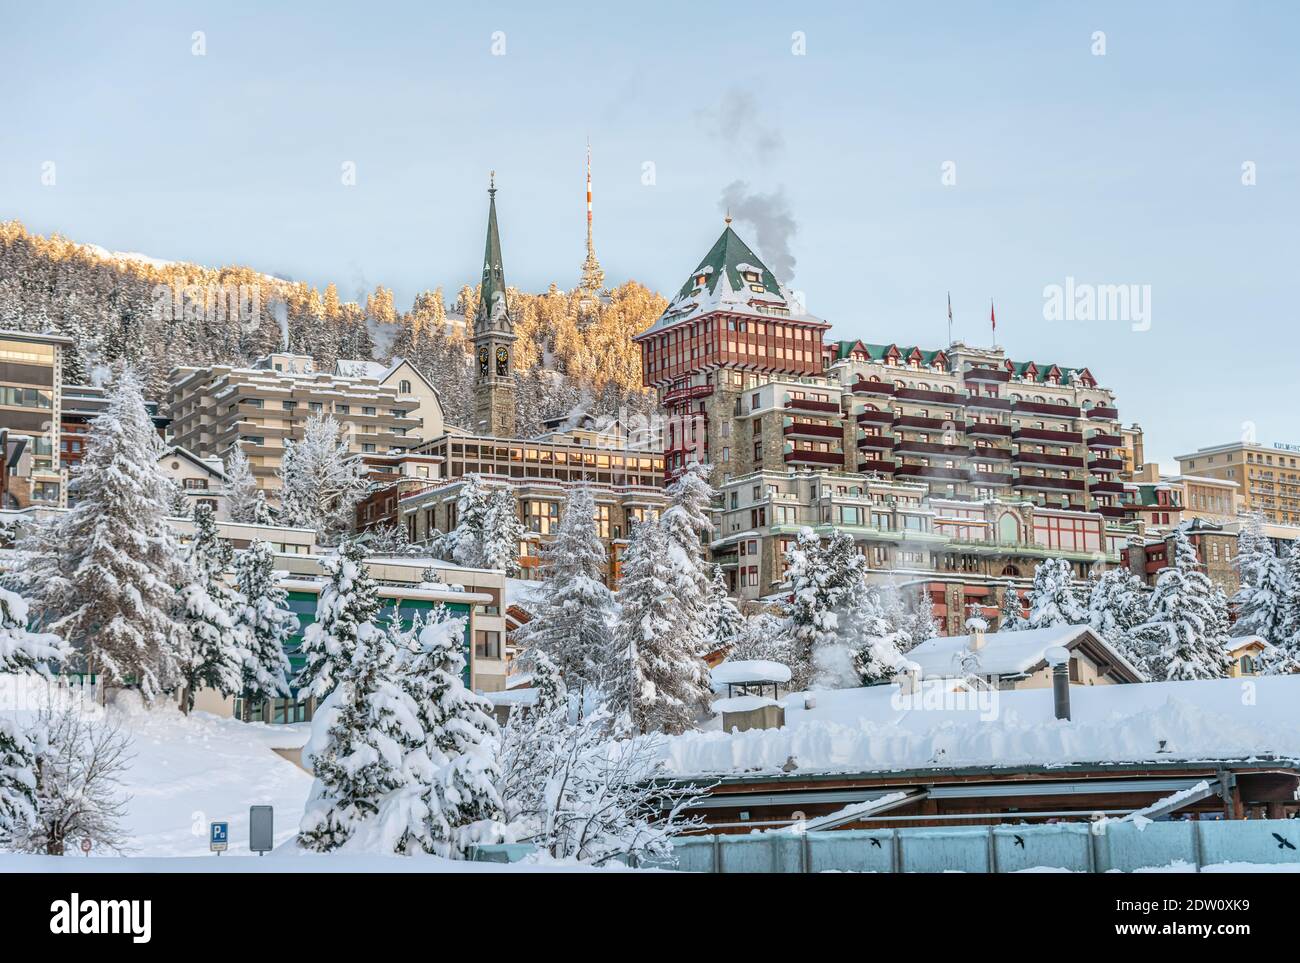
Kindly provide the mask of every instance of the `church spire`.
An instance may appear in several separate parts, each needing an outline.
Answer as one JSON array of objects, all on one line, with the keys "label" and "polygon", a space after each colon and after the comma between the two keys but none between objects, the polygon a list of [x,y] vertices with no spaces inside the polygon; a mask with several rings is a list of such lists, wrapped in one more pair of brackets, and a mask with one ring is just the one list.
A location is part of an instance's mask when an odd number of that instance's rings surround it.
[{"label": "church spire", "polygon": [[509,322],[509,315],[495,202],[495,171],[490,173],[489,197],[490,201],[483,271],[475,320],[476,330],[481,322],[491,322],[503,319]]},{"label": "church spire", "polygon": [[584,261],[579,289],[590,295],[600,291],[604,281],[604,274],[594,250],[593,231],[593,210],[591,168],[591,147],[588,139],[586,163],[586,196],[587,212],[586,257]]}]

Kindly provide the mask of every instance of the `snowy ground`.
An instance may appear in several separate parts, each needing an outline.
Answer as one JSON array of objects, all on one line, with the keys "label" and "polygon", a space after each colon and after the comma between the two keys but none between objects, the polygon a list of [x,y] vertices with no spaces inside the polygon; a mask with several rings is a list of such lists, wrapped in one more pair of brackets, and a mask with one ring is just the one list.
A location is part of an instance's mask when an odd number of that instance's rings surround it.
[{"label": "snowy ground", "polygon": [[405,857],[286,854],[275,853],[266,856],[232,855],[173,858],[149,857],[110,857],[106,858],[52,857],[0,854],[0,874],[23,872],[54,873],[250,873],[491,873],[614,872],[656,872],[652,870],[630,870],[618,864],[600,868],[568,863],[519,863],[511,864],[447,860],[431,856]]}]

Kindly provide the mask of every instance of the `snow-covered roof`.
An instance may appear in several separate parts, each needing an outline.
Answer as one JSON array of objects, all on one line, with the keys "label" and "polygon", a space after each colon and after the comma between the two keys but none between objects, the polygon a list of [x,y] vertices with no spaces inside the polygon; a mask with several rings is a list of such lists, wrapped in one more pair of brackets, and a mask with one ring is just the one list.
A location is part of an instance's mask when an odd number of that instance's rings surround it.
[{"label": "snow-covered roof", "polygon": [[746,712],[765,707],[781,705],[777,700],[767,697],[750,695],[718,699],[711,704],[712,711],[716,714]]},{"label": "snow-covered roof", "polygon": [[1259,635],[1247,635],[1245,636],[1231,638],[1224,640],[1223,645],[1224,650],[1228,652],[1233,652],[1239,649],[1255,645],[1267,650],[1272,647],[1268,641]]},{"label": "snow-covered roof", "polygon": [[975,767],[1009,767],[1261,759],[1267,756],[1300,764],[1300,732],[1294,708],[1300,698],[1300,675],[1253,677],[1254,700],[1243,700],[1241,678],[1125,685],[1070,686],[1072,720],[1055,720],[1052,690],[1048,688],[959,692],[951,679],[923,682],[915,696],[905,696],[897,685],[816,692],[811,709],[800,692],[783,698],[786,724],[781,728],[728,733],[717,730],[687,733],[664,740],[662,752],[668,772],[676,775],[769,774],[780,776],[789,760],[794,759],[793,779],[816,773],[852,773]]},{"label": "snow-covered roof", "polygon": [[791,678],[791,670],[784,664],[768,660],[728,660],[710,670],[710,675],[715,688],[721,685],[788,683]]},{"label": "snow-covered roof", "polygon": [[[1114,661],[1128,669],[1135,678],[1142,679],[1142,673],[1087,625],[1060,625],[1046,628],[984,633],[984,647],[978,651],[979,675],[1013,676],[1027,673],[1044,665],[1046,649],[1058,646],[1071,648],[1088,636],[1103,648]],[[970,647],[972,635],[933,637],[907,652],[907,658],[919,665],[923,678],[942,678],[965,674],[959,664],[961,654]]]}]

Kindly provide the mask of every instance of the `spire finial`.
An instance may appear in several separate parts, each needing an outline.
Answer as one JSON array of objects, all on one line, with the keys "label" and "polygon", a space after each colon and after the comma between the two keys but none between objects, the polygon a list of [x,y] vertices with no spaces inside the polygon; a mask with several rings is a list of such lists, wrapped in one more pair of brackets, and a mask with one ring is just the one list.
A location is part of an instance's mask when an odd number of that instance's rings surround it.
[{"label": "spire finial", "polygon": [[732,222],[732,218],[728,208],[724,216],[724,225],[729,226]]},{"label": "spire finial", "polygon": [[495,170],[490,170],[490,180],[489,193],[490,197],[494,197],[496,189],[495,186]]}]

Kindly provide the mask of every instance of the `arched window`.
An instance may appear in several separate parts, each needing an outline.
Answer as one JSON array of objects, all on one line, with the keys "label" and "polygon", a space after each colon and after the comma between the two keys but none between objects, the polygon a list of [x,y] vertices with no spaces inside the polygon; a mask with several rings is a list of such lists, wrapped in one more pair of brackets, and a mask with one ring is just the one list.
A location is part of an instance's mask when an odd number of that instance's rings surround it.
[{"label": "arched window", "polygon": [[411,382],[408,380],[401,380],[399,383],[399,391],[403,394],[409,394],[411,391]]},{"label": "arched window", "polygon": [[1020,577],[1020,572],[1017,566],[1013,565],[1008,565],[1003,568],[1001,574],[1002,576],[1013,577]]},{"label": "arched window", "polygon": [[1020,524],[1017,518],[1008,512],[1000,517],[998,524],[998,540],[1005,543],[1020,543]]}]

